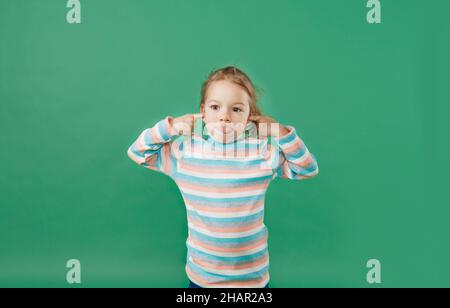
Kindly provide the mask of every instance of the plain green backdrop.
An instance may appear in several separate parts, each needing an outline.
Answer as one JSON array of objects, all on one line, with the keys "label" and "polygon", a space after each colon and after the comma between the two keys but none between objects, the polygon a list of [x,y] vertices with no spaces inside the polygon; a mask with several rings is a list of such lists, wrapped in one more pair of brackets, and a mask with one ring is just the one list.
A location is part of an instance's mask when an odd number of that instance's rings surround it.
[{"label": "plain green backdrop", "polygon": [[382,287],[450,286],[449,207],[449,96],[450,2],[445,0],[382,0],[382,24],[367,24],[366,0],[278,0],[193,0],[141,1],[135,0],[81,1],[81,24],[66,23],[66,0],[0,0],[0,287],[66,287],[66,261],[73,258],[81,260],[82,287],[186,287],[185,262],[187,229],[185,208],[179,190],[169,177],[134,164],[125,152],[141,131],[168,115],[177,116],[198,111],[201,84],[211,70],[228,65],[239,65],[265,93],[260,101],[263,111],[283,124],[293,125],[318,160],[320,176],[308,181],[274,180],[267,193],[265,218],[269,231],[271,287],[374,287],[366,282],[366,262],[373,257],[382,262]]}]

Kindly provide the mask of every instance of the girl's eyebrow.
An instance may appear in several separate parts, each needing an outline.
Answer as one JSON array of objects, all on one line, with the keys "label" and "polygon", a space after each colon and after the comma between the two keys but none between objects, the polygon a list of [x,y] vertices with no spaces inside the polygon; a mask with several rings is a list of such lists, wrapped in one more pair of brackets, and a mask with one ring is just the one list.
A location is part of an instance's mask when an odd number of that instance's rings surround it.
[{"label": "girl's eyebrow", "polygon": [[[221,103],[220,101],[215,99],[212,99],[208,101],[209,103],[214,102],[221,104]],[[239,104],[245,106],[245,104],[241,102],[236,102],[234,103],[231,104],[233,105]]]}]

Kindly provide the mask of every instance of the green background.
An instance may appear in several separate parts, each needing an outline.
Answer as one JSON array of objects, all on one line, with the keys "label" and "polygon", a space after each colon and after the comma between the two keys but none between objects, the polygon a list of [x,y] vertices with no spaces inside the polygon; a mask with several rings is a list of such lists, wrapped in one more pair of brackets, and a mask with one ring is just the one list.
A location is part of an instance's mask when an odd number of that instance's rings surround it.
[{"label": "green background", "polygon": [[185,209],[179,190],[168,176],[139,167],[125,153],[141,131],[166,116],[198,112],[200,85],[212,69],[233,64],[247,72],[264,93],[260,103],[264,112],[284,124],[293,125],[318,160],[321,173],[317,178],[305,181],[275,180],[266,195],[266,223],[269,229],[271,287],[374,287],[366,282],[366,261],[374,257],[382,263],[382,287],[449,286],[450,270],[448,176],[450,170],[449,117],[450,20],[448,22],[449,0],[382,0],[382,24],[367,24],[365,0],[326,1],[198,0],[186,1],[82,0],[82,24],[73,25],[66,23],[66,0],[0,0],[0,287],[66,287],[66,261],[73,258],[81,260],[83,287],[187,287],[187,278],[184,271],[187,230]]}]

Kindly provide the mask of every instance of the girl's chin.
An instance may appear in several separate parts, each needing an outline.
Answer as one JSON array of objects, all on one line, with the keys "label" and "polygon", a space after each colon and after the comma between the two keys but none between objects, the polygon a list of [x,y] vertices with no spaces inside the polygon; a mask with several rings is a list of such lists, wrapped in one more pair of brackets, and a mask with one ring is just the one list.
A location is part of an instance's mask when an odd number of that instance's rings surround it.
[{"label": "girl's chin", "polygon": [[236,132],[233,130],[226,132],[225,132],[221,129],[214,129],[212,133],[215,139],[222,140],[226,141],[227,142],[233,141],[236,137]]}]

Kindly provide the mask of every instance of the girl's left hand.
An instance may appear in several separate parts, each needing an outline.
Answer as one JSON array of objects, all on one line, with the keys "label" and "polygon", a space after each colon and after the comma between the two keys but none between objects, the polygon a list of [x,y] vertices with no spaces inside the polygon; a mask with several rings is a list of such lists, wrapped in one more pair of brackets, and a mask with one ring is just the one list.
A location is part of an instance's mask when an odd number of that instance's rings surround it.
[{"label": "girl's left hand", "polygon": [[[274,119],[268,116],[262,115],[254,115],[249,117],[249,121],[253,122],[257,125],[259,134],[263,136],[281,137],[287,135],[289,132],[289,130]],[[273,125],[274,126],[275,130],[273,132],[272,129]],[[274,125],[272,124],[275,123],[279,125]],[[263,124],[261,125],[258,124]]]}]

